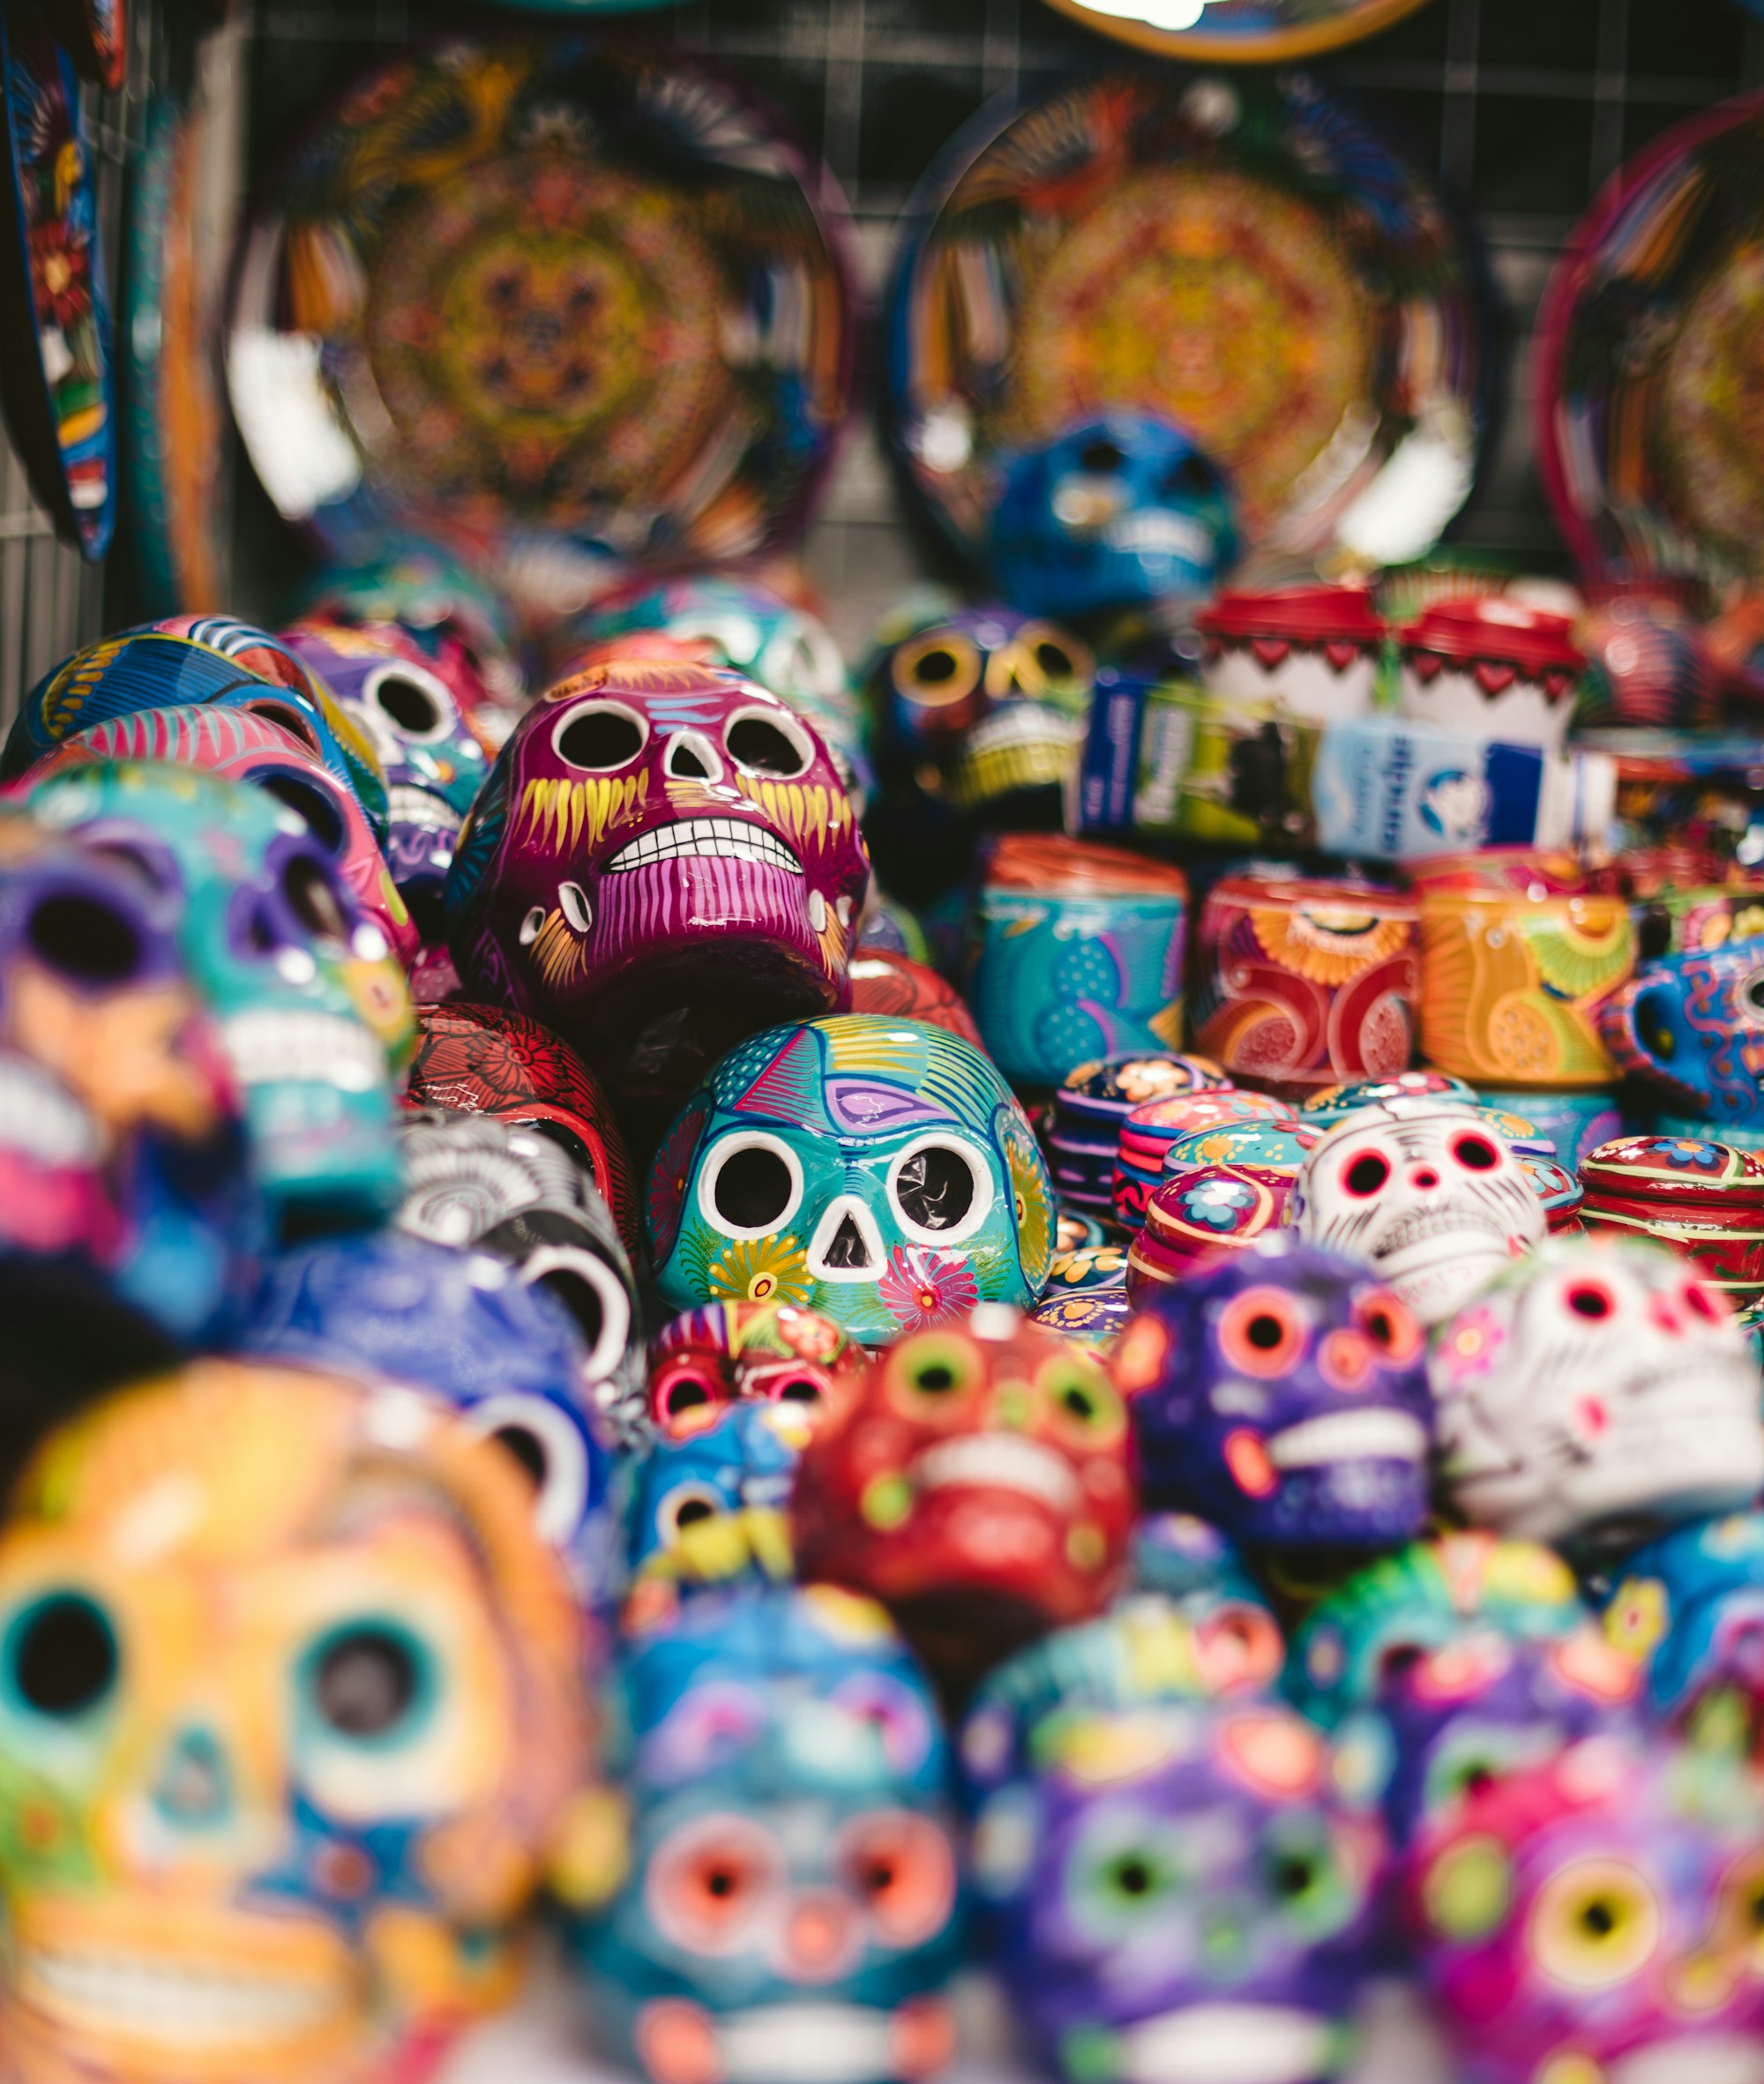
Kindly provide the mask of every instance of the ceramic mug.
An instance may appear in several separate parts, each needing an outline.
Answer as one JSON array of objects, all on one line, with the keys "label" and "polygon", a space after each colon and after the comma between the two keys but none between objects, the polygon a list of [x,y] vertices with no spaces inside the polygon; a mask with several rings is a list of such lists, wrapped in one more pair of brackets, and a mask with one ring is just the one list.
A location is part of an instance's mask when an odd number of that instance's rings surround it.
[{"label": "ceramic mug", "polygon": [[1634,930],[1627,905],[1616,895],[1491,885],[1427,887],[1422,891],[1421,1051],[1430,1064],[1482,1086],[1582,1088],[1610,1085],[1617,1072],[1600,1033],[1599,1009],[1632,975],[1635,960]]},{"label": "ceramic mug", "polygon": [[1653,960],[1611,997],[1601,1013],[1601,1027],[1607,1047],[1622,1068],[1669,1096],[1678,1111],[1748,1133],[1764,1129],[1764,935]]}]

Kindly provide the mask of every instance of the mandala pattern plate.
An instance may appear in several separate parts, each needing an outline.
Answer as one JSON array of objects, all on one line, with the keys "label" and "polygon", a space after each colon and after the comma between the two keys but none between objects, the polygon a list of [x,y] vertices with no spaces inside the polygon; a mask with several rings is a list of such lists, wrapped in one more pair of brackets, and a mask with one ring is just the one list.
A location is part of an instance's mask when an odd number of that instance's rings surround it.
[{"label": "mandala pattern plate", "polygon": [[1102,33],[1142,48],[1204,62],[1265,62],[1307,56],[1343,45],[1378,32],[1426,4],[1426,0],[1051,0],[1059,9]]},{"label": "mandala pattern plate", "polygon": [[976,557],[987,537],[1004,456],[1049,443],[1073,422],[1110,408],[1155,413],[1181,425],[1229,474],[1249,542],[1312,556],[1340,542],[1386,563],[1424,554],[1469,494],[1485,414],[1484,274],[1438,195],[1350,107],[1305,76],[1132,73],[1085,82],[1018,111],[956,169],[934,176],[898,270],[888,343],[892,434],[909,478],[947,532]]},{"label": "mandala pattern plate", "polygon": [[96,215],[95,174],[71,62],[53,38],[28,15],[0,9],[0,48],[9,196],[0,197],[0,392],[15,442],[38,497],[63,533],[92,561],[103,557],[114,520],[116,417],[109,311]]},{"label": "mandala pattern plate", "polygon": [[275,206],[259,215],[248,237],[232,314],[227,369],[234,411],[258,474],[286,518],[310,527],[334,555],[360,557],[393,536],[428,535],[481,563],[542,542],[633,557],[706,561],[749,554],[782,538],[800,519],[826,463],[848,401],[852,325],[837,201],[826,176],[778,138],[735,88],[678,62],[568,31],[507,43],[451,41],[383,65],[360,81],[295,156]]},{"label": "mandala pattern plate", "polygon": [[1558,261],[1543,309],[1536,446],[1561,530],[1589,575],[1632,578],[1663,574],[1723,580],[1764,577],[1764,94],[1751,94],[1708,110],[1656,141],[1618,175],[1594,205]]}]

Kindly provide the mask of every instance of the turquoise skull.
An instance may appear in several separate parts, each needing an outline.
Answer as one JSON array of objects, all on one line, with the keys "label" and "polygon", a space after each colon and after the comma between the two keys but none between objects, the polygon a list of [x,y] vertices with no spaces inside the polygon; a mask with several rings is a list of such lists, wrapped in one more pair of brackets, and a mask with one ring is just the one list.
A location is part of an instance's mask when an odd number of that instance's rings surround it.
[{"label": "turquoise skull", "polygon": [[277,1230],[306,1234],[380,1221],[400,1199],[392,1078],[414,1040],[414,1016],[405,980],[381,933],[342,878],[335,863],[300,816],[261,790],[190,767],[102,760],[49,775],[28,788],[27,804],[45,826],[79,833],[88,844],[112,846],[183,899],[179,934],[193,977],[219,1022],[224,1049],[242,1092],[250,1162]]},{"label": "turquoise skull", "polygon": [[1050,1268],[1052,1206],[1049,1174],[1024,1113],[988,1058],[960,1037],[918,1021],[866,1015],[833,1015],[766,1031],[724,1057],[672,1125],[658,1154],[648,1197],[649,1237],[662,1296],[677,1309],[722,1299],[804,1303],[823,1312],[865,1344],[888,1344],[907,1333],[959,1319],[982,1301],[1031,1307]]}]

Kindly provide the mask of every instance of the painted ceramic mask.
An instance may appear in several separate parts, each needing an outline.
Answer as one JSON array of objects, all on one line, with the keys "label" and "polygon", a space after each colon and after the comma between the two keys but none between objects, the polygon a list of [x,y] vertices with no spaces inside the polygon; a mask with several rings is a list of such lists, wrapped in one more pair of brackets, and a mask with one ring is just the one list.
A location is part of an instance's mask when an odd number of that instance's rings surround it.
[{"label": "painted ceramic mask", "polygon": [[1419,1656],[1488,1631],[1522,1640],[1558,1638],[1585,1625],[1588,1616],[1568,1566],[1551,1550],[1536,1543],[1506,1541],[1477,1530],[1416,1542],[1359,1571],[1318,1605],[1294,1637],[1285,1681],[1287,1692],[1307,1715],[1326,1727],[1334,1727],[1346,1714],[1373,1702],[1386,1677]]},{"label": "painted ceramic mask", "polygon": [[959,1879],[946,1796],[947,1759],[935,1707],[915,1666],[878,1609],[826,1587],[693,1602],[673,1627],[642,1638],[625,1655],[613,1701],[632,1839],[625,1881],[577,1935],[595,2014],[621,2057],[654,2084],[715,2077],[734,2084],[917,2084],[945,2068],[954,2049],[946,1991],[959,1946]]},{"label": "painted ceramic mask", "polygon": [[1139,2080],[1231,2078],[1245,2084],[1310,2084],[1338,2074],[1353,2053],[1349,2015],[1372,1956],[1374,1894],[1382,1857],[1382,1836],[1370,1804],[1342,1789],[1349,1777],[1318,1732],[1279,1707],[1196,1703],[1105,1716],[1078,1710],[1044,1722],[1033,1744],[1034,1771],[995,1792],[979,1815],[973,1849],[975,1880],[1002,1977],[1035,2048],[1069,2084],[1139,2084]]},{"label": "painted ceramic mask", "polygon": [[1650,962],[1606,1001],[1600,1013],[1600,1033],[1619,1067],[1669,1096],[1673,1105],[1691,1116],[1710,1119],[1717,1134],[1764,1145],[1764,937],[1753,937],[1713,949],[1685,952]]},{"label": "painted ceramic mask", "polygon": [[[848,1005],[848,948],[868,889],[869,861],[845,792],[818,736],[774,696],[737,675],[659,662],[595,669],[550,691],[524,718],[497,761],[462,836],[445,899],[453,953],[469,989],[543,1020],[590,1055],[616,1062],[636,1048],[645,1067],[674,1040],[683,1018],[722,1049],[753,1029],[756,1013],[799,1018]],[[639,1067],[640,1084],[667,1079]]]},{"label": "painted ceramic mask", "polygon": [[1612,1647],[1590,1623],[1557,1640],[1514,1640],[1491,1630],[1394,1663],[1379,1682],[1372,1728],[1392,1763],[1382,1804],[1392,1842],[1401,1849],[1495,1778],[1545,1766],[1565,1749],[1586,1737],[1611,1731],[1639,1732],[1642,1671],[1633,1658]]},{"label": "painted ceramic mask", "polygon": [[795,1304],[728,1301],[688,1311],[662,1328],[649,1346],[647,1397],[650,1417],[657,1432],[682,1439],[714,1423],[733,1403],[749,1401],[793,1405],[812,1430],[858,1393],[868,1366],[867,1355],[833,1318]]},{"label": "painted ceramic mask", "polygon": [[49,1440],[21,1489],[0,1545],[0,1881],[9,1938],[0,1999],[8,2076],[32,2084],[363,2084],[392,2073],[517,1988],[514,1931],[557,1840],[588,1755],[572,1603],[561,1573],[532,1530],[529,1495],[511,1466],[445,1414],[402,1390],[366,1393],[318,1375],[210,1362],[100,1407]]},{"label": "painted ceramic mask", "polygon": [[1515,1259],[1534,1249],[1546,1232],[1545,1214],[1506,1139],[1475,1109],[1444,1101],[1398,1099],[1362,1109],[1339,1122],[1302,1163],[1294,1200],[1293,1221],[1298,1237],[1370,1266],[1424,1324],[1438,1323]]},{"label": "painted ceramic mask", "polygon": [[805,1453],[794,1502],[800,1574],[844,1584],[883,1601],[937,1674],[953,1688],[1051,1627],[1094,1617],[1122,1581],[1136,1505],[1127,1413],[1102,1365],[1089,1355],[998,1306],[982,1307],[960,1326],[905,1337],[877,1363],[863,1396],[818,1432]]},{"label": "painted ceramic mask", "polygon": [[[76,1313],[86,1333],[116,1303],[180,1342],[218,1330],[249,1253],[262,1245],[262,1213],[247,1188],[239,1099],[219,1035],[181,945],[182,900],[122,857],[50,835],[21,816],[0,818],[0,1244],[14,1358],[25,1312]],[[123,1351],[153,1363],[163,1341],[117,1324]],[[52,1334],[63,1394],[73,1326],[64,1320]],[[6,1431],[18,1416],[9,1389]]]},{"label": "painted ceramic mask", "polygon": [[1385,1546],[1416,1535],[1427,1517],[1431,1414],[1423,1333],[1410,1312],[1391,1289],[1355,1263],[1278,1235],[1261,1237],[1229,1259],[1147,1296],[1114,1354],[1115,1378],[1130,1398],[1144,1494],[1153,1505],[1200,1514],[1237,1538],[1271,1546]]},{"label": "painted ceramic mask", "polygon": [[488,771],[484,750],[446,683],[401,631],[308,621],[297,624],[283,633],[283,640],[317,671],[338,701],[371,739],[384,768],[389,794],[386,857],[395,884],[408,900],[432,915],[437,913],[461,825]]},{"label": "painted ceramic mask", "polygon": [[73,766],[105,760],[154,761],[198,767],[260,788],[296,813],[333,858],[344,881],[402,964],[409,965],[420,945],[417,930],[355,796],[286,725],[244,707],[177,706],[126,713],[70,735],[29,772],[32,783]]},{"label": "painted ceramic mask", "polygon": [[1207,594],[1237,552],[1231,499],[1219,469],[1183,431],[1154,415],[1116,411],[1070,425],[1046,445],[999,458],[1003,488],[990,523],[990,562],[1004,594],[1018,606],[1061,616],[1077,616],[1145,601]]},{"label": "painted ceramic mask", "polygon": [[644,1435],[643,1344],[638,1324],[637,1286],[606,1204],[581,1163],[535,1128],[523,1128],[487,1115],[451,1114],[430,1109],[404,1116],[398,1127],[404,1163],[405,1197],[396,1220],[400,1229],[435,1243],[490,1252],[519,1268],[521,1280],[554,1296],[570,1313],[583,1341],[583,1400],[600,1415],[610,1438],[624,1445]]},{"label": "painted ceramic mask", "polygon": [[447,1003],[419,1009],[418,1043],[406,1089],[408,1105],[492,1115],[511,1124],[531,1127],[553,1140],[586,1169],[614,1217],[628,1253],[638,1247],[637,1191],[629,1156],[607,1094],[578,1055],[542,1025],[505,1010]]},{"label": "painted ceramic mask", "polygon": [[1403,1866],[1402,1908],[1412,1958],[1475,2084],[1531,2084],[1558,2076],[1633,2084],[1753,2075],[1764,2065],[1764,1979],[1757,1940],[1764,1883],[1756,1794],[1716,1762],[1602,1736],[1575,1744],[1547,1764],[1493,1781],[1425,1830]]},{"label": "painted ceramic mask", "polygon": [[1607,1636],[1620,1651],[1646,1660],[1648,1699],[1657,1714],[1678,1720],[1688,1714],[1714,1690],[1733,1688],[1751,1705],[1764,1701],[1764,1513],[1752,1510],[1677,1528],[1631,1557],[1603,1616]]},{"label": "painted ceramic mask", "polygon": [[527,1485],[535,1528],[570,1565],[572,1581],[588,1602],[603,1602],[617,1587],[616,1536],[607,1504],[609,1461],[582,1392],[582,1346],[568,1313],[546,1291],[524,1285],[518,1269],[486,1252],[460,1251],[391,1229],[370,1237],[324,1241],[284,1253],[269,1263],[245,1311],[238,1341],[241,1348],[270,1361],[422,1389],[463,1414],[471,1430],[506,1448]]},{"label": "painted ceramic mask", "polygon": [[0,758],[0,776],[14,779],[70,735],[121,716],[161,707],[214,705],[247,710],[280,724],[308,747],[356,797],[377,844],[385,845],[387,827],[385,783],[371,743],[296,654],[265,631],[227,618],[182,616],[119,633],[74,654],[27,695]]},{"label": "painted ceramic mask", "polygon": [[1631,1546],[1661,1525],[1741,1506],[1764,1484],[1764,1427],[1759,1423],[1759,1369],[1730,1311],[1671,1253],[1643,1244],[1602,1237],[1556,1241],[1500,1279],[1439,1327],[1431,1362],[1444,1483],[1455,1508],[1470,1520],[1524,1539]]},{"label": "painted ceramic mask", "polygon": [[745,1402],[724,1406],[709,1424],[681,1438],[656,1439],[622,1469],[623,1557],[629,1585],[621,1623],[629,1634],[670,1621],[684,1601],[707,1589],[790,1582],[794,1573],[789,1517],[790,1492],[811,1422],[803,1408],[789,1403]]},{"label": "painted ceramic mask", "polygon": [[923,1024],[851,1014],[771,1029],[731,1051],[666,1133],[651,1176],[647,1215],[652,1259],[662,1296],[678,1309],[713,1300],[802,1303],[833,1318],[863,1343],[885,1343],[913,1330],[954,1322],[982,1301],[1026,1307],[1040,1294],[1050,1265],[1053,1202],[1046,1168],[1023,1112],[987,1058],[953,1035]]},{"label": "painted ceramic mask", "polygon": [[180,943],[192,975],[220,1024],[223,1047],[242,1094],[250,1166],[276,1231],[343,1229],[379,1220],[396,1205],[399,1191],[390,1077],[403,1062],[414,1026],[407,986],[378,928],[363,914],[329,855],[299,816],[262,792],[187,768],[102,761],[53,776],[30,788],[28,804],[42,823],[131,858],[160,885],[182,894]]}]

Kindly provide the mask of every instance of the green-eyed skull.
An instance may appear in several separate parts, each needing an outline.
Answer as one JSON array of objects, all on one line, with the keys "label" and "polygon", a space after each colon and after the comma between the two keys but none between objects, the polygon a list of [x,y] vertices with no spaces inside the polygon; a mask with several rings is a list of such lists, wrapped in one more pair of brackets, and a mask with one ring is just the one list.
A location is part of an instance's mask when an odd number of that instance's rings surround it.
[{"label": "green-eyed skull", "polygon": [[655,1162],[647,1206],[650,1242],[662,1295],[679,1309],[720,1299],[807,1303],[869,1345],[960,1318],[981,1301],[1029,1307],[1046,1280],[1050,1251],[1051,1195],[1047,1170],[1025,1115],[989,1060],[962,1039],[922,1022],[866,1015],[836,1015],[769,1029],[724,1057],[670,1128]]}]

